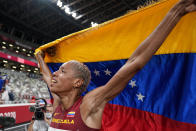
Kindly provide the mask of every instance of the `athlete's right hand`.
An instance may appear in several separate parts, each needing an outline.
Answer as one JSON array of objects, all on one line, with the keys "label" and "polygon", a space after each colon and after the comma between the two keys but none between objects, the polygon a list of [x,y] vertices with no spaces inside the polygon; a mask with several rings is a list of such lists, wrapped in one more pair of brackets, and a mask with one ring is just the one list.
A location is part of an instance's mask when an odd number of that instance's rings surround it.
[{"label": "athlete's right hand", "polygon": [[41,51],[38,51],[36,55],[40,55],[43,59],[45,56],[45,51],[39,50]]}]

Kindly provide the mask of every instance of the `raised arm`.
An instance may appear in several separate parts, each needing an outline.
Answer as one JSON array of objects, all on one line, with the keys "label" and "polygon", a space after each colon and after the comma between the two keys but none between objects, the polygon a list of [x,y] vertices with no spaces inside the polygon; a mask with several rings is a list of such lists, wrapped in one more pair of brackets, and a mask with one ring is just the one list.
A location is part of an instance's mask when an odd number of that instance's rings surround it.
[{"label": "raised arm", "polygon": [[97,115],[100,109],[101,111],[103,106],[104,108],[105,103],[112,99],[122,91],[126,86],[131,79],[139,70],[143,68],[145,64],[149,61],[154,54],[159,48],[164,41],[175,26],[181,18],[183,16],[189,12],[195,11],[196,9],[196,0],[181,0],[170,10],[163,20],[158,26],[149,36],[146,40],[143,41],[131,56],[123,67],[111,78],[107,84],[94,90],[86,95],[83,101],[85,106],[84,109],[88,113],[83,117],[86,118],[90,115],[91,117],[93,113],[94,114]]},{"label": "raised arm", "polygon": [[[48,67],[46,63],[45,64],[43,57],[44,59],[44,53],[41,51],[40,51],[35,54],[35,55],[39,65],[40,71],[42,75],[44,80],[48,86],[50,90],[51,86],[52,78],[52,74]],[[55,109],[58,105],[60,101],[59,97],[55,94],[56,93],[51,92],[54,100],[53,107],[55,112]]]},{"label": "raised arm", "polygon": [[44,57],[44,53],[41,51],[40,51],[35,54],[35,55],[39,65],[40,71],[42,75],[44,80],[48,86],[49,87],[50,87],[52,78],[52,74],[48,67],[44,61],[43,59]]}]

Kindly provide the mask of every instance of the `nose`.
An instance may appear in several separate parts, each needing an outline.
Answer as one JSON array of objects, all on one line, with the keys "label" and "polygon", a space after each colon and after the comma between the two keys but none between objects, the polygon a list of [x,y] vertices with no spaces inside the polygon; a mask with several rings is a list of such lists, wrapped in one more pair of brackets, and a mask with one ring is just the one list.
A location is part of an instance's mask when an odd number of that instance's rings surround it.
[{"label": "nose", "polygon": [[58,69],[57,71],[53,72],[52,76],[54,77],[57,76],[58,72]]}]

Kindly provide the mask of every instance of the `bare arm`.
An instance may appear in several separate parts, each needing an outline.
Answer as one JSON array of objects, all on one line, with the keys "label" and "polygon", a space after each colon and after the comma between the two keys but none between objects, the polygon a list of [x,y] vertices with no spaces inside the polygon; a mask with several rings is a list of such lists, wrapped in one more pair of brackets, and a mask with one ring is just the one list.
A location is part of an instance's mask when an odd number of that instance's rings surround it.
[{"label": "bare arm", "polygon": [[[48,67],[44,61],[43,56],[43,52],[40,51],[35,54],[35,55],[40,67],[40,71],[42,74],[44,80],[48,86],[50,90],[52,78],[52,74]],[[60,101],[60,99],[56,94],[52,92],[52,97],[53,95],[54,101],[53,106],[54,110],[55,112],[55,110],[58,105]]]},{"label": "bare arm", "polygon": [[28,127],[28,131],[33,131],[33,128],[34,120],[32,120],[29,125]]},{"label": "bare arm", "polygon": [[40,71],[42,75],[44,80],[47,84],[50,88],[52,78],[52,74],[48,67],[44,61],[44,59],[43,61],[44,55],[42,51],[40,51],[35,54],[37,60],[40,67]]},{"label": "bare arm", "polygon": [[[83,100],[83,105],[84,110],[82,109],[83,110],[85,114],[83,118],[87,120],[87,122],[90,115],[90,118],[95,117],[93,116],[99,117],[99,113],[107,102],[112,99],[122,91],[126,86],[131,78],[141,69],[145,66],[145,65],[159,48],[172,30],[181,18],[183,16],[187,13],[196,10],[196,0],[182,0],[176,4],[168,13],[163,20],[155,30],[151,33],[149,37],[141,43],[141,44],[135,51],[128,60],[126,64],[115,74],[107,84],[94,90],[86,95]],[[92,122],[95,119],[91,119]],[[95,120],[94,123],[98,123]]]}]

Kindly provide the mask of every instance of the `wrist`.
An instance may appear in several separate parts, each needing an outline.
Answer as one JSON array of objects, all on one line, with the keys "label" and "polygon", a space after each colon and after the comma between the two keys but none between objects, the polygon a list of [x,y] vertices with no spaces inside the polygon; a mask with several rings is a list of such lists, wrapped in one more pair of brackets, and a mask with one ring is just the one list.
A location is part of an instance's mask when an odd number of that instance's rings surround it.
[{"label": "wrist", "polygon": [[188,12],[186,10],[186,5],[185,1],[180,1],[175,5],[174,6],[171,10],[170,13],[172,13],[179,17],[181,17],[187,14]]}]

